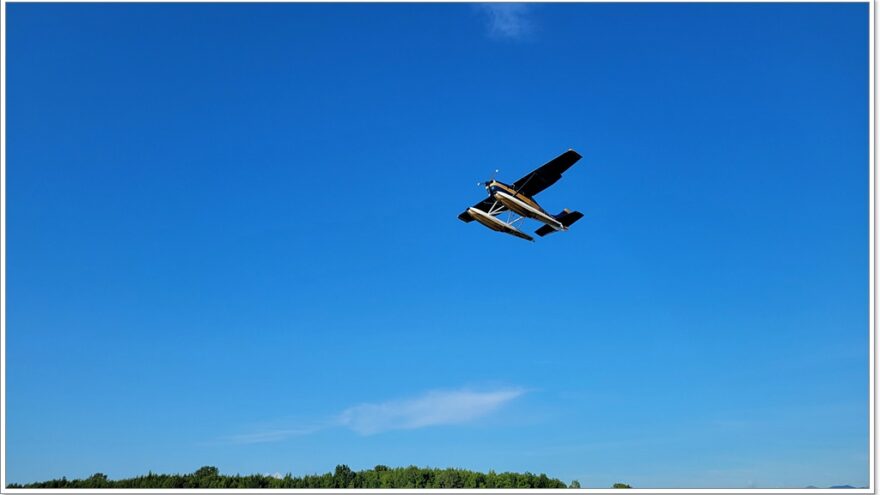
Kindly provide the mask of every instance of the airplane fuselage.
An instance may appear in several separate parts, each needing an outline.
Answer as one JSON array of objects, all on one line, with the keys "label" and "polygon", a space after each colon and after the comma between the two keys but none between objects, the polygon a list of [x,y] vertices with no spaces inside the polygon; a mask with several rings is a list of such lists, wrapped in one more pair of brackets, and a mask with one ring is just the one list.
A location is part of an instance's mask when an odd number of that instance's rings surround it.
[{"label": "airplane fuselage", "polygon": [[562,223],[544,210],[541,206],[531,198],[518,193],[510,186],[494,180],[487,185],[487,192],[496,200],[512,211],[524,217],[531,218],[550,226],[557,230],[566,230]]}]

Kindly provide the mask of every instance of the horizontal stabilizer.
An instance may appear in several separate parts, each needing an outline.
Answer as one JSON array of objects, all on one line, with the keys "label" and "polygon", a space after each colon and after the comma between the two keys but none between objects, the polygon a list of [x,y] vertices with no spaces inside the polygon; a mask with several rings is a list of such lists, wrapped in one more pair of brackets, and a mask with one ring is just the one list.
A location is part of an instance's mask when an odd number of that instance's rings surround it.
[{"label": "horizontal stabilizer", "polygon": [[[582,213],[575,211],[571,211],[565,208],[562,212],[554,217],[565,227],[568,227],[583,217]],[[537,235],[543,237],[557,230],[547,224],[534,231]]]}]

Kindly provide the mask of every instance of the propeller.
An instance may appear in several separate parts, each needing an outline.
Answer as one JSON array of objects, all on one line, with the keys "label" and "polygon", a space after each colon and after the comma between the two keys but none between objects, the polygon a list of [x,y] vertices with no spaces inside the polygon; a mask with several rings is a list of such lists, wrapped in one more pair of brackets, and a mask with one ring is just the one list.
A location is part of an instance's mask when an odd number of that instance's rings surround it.
[{"label": "propeller", "polygon": [[494,172],[490,178],[490,179],[484,182],[478,181],[477,184],[478,186],[482,186],[486,188],[488,188],[489,184],[494,180],[496,176],[499,171],[498,169],[495,169]]}]

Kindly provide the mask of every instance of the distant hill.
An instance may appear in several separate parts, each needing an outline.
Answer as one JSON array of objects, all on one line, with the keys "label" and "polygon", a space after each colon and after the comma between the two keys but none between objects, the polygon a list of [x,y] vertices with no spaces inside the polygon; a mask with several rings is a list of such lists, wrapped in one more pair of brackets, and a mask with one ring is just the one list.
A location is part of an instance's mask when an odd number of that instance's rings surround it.
[{"label": "distant hill", "polygon": [[[846,484],[848,485],[836,485],[828,487],[830,489],[855,489],[856,487]],[[819,489],[819,487],[811,485],[805,487],[805,488],[810,489]],[[866,488],[868,487],[857,487],[859,488]]]},{"label": "distant hill", "polygon": [[221,475],[216,467],[205,466],[190,474],[149,474],[130,479],[111,480],[101,473],[97,473],[88,478],[69,480],[64,478],[26,484],[9,484],[8,488],[235,488],[567,488],[566,483],[542,474],[504,472],[499,474],[492,471],[484,473],[460,469],[421,468],[414,466],[395,468],[379,465],[373,469],[354,472],[347,465],[338,465],[332,473],[294,477],[289,474],[283,477],[264,475]]}]

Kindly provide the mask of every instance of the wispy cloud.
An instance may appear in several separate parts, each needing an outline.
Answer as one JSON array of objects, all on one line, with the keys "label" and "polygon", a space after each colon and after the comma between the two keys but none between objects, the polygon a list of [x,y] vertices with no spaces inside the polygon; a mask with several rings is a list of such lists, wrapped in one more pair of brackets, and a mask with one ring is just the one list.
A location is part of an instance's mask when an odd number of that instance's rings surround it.
[{"label": "wispy cloud", "polygon": [[489,36],[496,38],[519,39],[524,37],[530,33],[532,29],[532,22],[530,18],[530,6],[523,3],[488,3],[479,5],[479,9],[485,13],[487,17],[488,23],[487,27]]},{"label": "wispy cloud", "polygon": [[419,428],[431,426],[459,424],[471,421],[489,414],[524,393],[522,389],[507,389],[487,392],[479,392],[467,390],[445,391],[431,391],[419,397],[374,404],[362,404],[345,410],[338,419],[341,424],[361,434],[368,435],[390,430]]},{"label": "wispy cloud", "polygon": [[255,432],[229,436],[224,439],[230,442],[240,444],[262,443],[280,441],[292,437],[305,435],[313,433],[323,429],[323,427],[313,427],[309,428],[270,429]]},{"label": "wispy cloud", "polygon": [[349,408],[323,422],[310,427],[265,429],[260,431],[226,437],[224,441],[240,444],[265,443],[281,441],[292,437],[306,435],[330,428],[347,428],[362,435],[371,435],[392,430],[406,430],[434,426],[463,424],[485,416],[497,410],[514,399],[524,394],[525,390],[518,388],[507,388],[487,391],[478,391],[466,389],[452,390],[433,390],[416,397],[394,400],[378,403],[364,403]]}]

